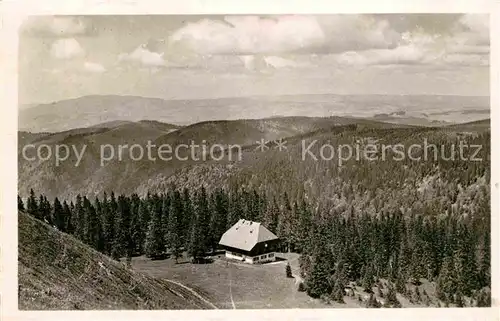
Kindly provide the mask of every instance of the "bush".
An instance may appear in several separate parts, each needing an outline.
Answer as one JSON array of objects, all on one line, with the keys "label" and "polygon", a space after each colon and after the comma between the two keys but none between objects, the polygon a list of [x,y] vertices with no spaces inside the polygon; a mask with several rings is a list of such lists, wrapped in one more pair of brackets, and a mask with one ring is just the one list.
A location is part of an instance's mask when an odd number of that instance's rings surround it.
[{"label": "bush", "polygon": [[290,263],[287,263],[286,268],[286,276],[287,278],[291,278],[293,277],[291,267],[289,264]]},{"label": "bush", "polygon": [[385,307],[389,307],[400,308],[402,307],[401,304],[397,298],[396,290],[395,290],[394,286],[390,285],[388,287],[388,291],[386,297]]},{"label": "bush", "polygon": [[369,308],[381,308],[381,304],[375,297],[372,292],[366,304],[366,307]]},{"label": "bush", "polygon": [[482,289],[476,293],[476,306],[479,307],[491,307],[491,293],[489,289],[485,288],[483,289]]},{"label": "bush", "polygon": [[304,292],[306,291],[305,286],[303,282],[300,282],[298,286],[298,291],[300,292]]}]

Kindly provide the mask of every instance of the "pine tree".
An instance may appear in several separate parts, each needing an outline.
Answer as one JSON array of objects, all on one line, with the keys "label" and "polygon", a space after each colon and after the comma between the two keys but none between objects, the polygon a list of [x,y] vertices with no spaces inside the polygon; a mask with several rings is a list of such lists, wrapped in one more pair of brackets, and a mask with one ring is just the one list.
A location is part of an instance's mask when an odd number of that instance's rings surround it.
[{"label": "pine tree", "polygon": [[293,277],[292,272],[292,271],[291,267],[289,263],[287,263],[285,271],[286,272],[286,276],[287,278],[291,278]]},{"label": "pine tree", "polygon": [[183,206],[182,211],[183,215],[182,222],[183,222],[181,232],[181,236],[183,247],[188,250],[191,240],[191,233],[192,229],[193,221],[195,217],[194,209],[192,204],[191,197],[189,190],[186,187],[183,191],[182,202]]},{"label": "pine tree", "polygon": [[489,289],[485,288],[483,289],[482,289],[476,293],[476,306],[479,307],[491,307],[491,293]]},{"label": "pine tree", "polygon": [[148,229],[149,223],[151,219],[151,214],[146,200],[141,200],[138,211],[138,217],[139,221],[138,225],[138,229],[136,237],[136,241],[139,247],[139,251],[141,254],[145,253],[145,244],[146,236]]},{"label": "pine tree", "polygon": [[166,194],[162,194],[160,198],[161,210],[162,214],[161,215],[161,219],[162,233],[164,238],[164,242],[167,248],[170,248],[171,244],[169,244],[170,239],[169,238],[169,221],[171,206],[173,196],[172,194],[174,193],[168,193]]},{"label": "pine tree", "polygon": [[161,211],[152,211],[152,217],[149,223],[145,243],[145,250],[146,256],[152,258],[156,258],[164,254],[165,248],[163,233],[161,225]]},{"label": "pine tree", "polygon": [[445,258],[445,259],[443,264],[438,278],[437,283],[436,293],[438,298],[446,303],[449,303],[451,299],[453,294],[457,292],[457,285],[455,280],[453,264],[453,258],[449,256]]},{"label": "pine tree", "polygon": [[244,214],[243,214],[241,202],[238,190],[234,189],[231,193],[229,199],[229,206],[227,223],[226,230],[230,228],[232,226],[240,219],[244,218]]},{"label": "pine tree", "polygon": [[113,244],[115,243],[115,220],[117,208],[117,205],[114,193],[111,193],[109,201],[106,193],[104,193],[103,199],[101,203],[102,211],[103,227],[104,249],[104,253],[111,255],[112,253]]},{"label": "pine tree", "polygon": [[130,202],[127,198],[122,195],[118,196],[118,205],[116,225],[115,229],[116,231],[115,243],[113,244],[112,255],[113,258],[117,259],[124,255],[129,263],[134,251],[134,246],[131,231],[131,213]]},{"label": "pine tree", "polygon": [[18,205],[18,209],[19,211],[23,211],[25,210],[24,205],[22,198],[18,195],[17,197]]},{"label": "pine tree", "polygon": [[386,297],[385,306],[388,307],[400,308],[402,307],[401,304],[397,298],[397,296],[395,287],[391,284],[389,284],[388,287],[388,289]]},{"label": "pine tree", "polygon": [[228,202],[227,197],[221,189],[217,189],[212,196],[212,210],[211,210],[213,214],[211,222],[211,245],[212,251],[215,251],[217,244],[221,237],[224,232],[226,231],[228,214]]},{"label": "pine tree", "polygon": [[210,244],[206,236],[209,230],[209,226],[210,216],[206,192],[203,186],[198,192],[196,196],[195,211],[195,218],[193,221],[193,225],[191,233],[191,239],[189,251],[190,256],[196,261],[200,258],[204,258],[210,245]]},{"label": "pine tree", "polygon": [[381,303],[376,299],[374,294],[372,293],[371,293],[369,298],[366,304],[366,307],[369,308],[381,308]]},{"label": "pine tree", "polygon": [[276,234],[277,233],[277,229],[279,216],[279,208],[275,197],[268,205],[269,206],[267,206],[263,215],[263,219],[262,221],[263,225],[267,227],[270,231]]},{"label": "pine tree", "polygon": [[291,251],[292,234],[291,236],[292,222],[292,208],[289,200],[288,195],[285,191],[283,198],[283,205],[280,210],[280,214],[277,229],[277,234],[281,239],[286,251]]},{"label": "pine tree", "polygon": [[296,227],[297,231],[297,237],[296,241],[297,245],[297,250],[302,253],[307,247],[306,241],[307,242],[310,231],[312,215],[306,202],[303,199],[298,210],[298,226]]},{"label": "pine tree", "polygon": [[300,276],[303,278],[305,278],[309,273],[311,269],[311,260],[309,256],[310,255],[301,254],[299,257],[298,261],[299,261],[300,272]]},{"label": "pine tree", "polygon": [[48,224],[52,224],[51,215],[51,205],[43,194],[39,195],[39,200],[38,205],[39,203],[37,214],[39,214],[37,218],[48,223]]},{"label": "pine tree", "polygon": [[181,196],[179,192],[175,191],[171,198],[169,214],[168,231],[168,243],[171,250],[172,255],[174,258],[176,263],[178,263],[178,259],[182,253],[181,249],[182,245],[181,235],[182,223],[182,213],[183,209]]},{"label": "pine tree", "polygon": [[84,228],[84,223],[85,221],[83,204],[82,197],[78,194],[76,198],[74,211],[71,213],[73,213],[72,218],[73,221],[71,225],[73,226],[74,230],[74,234],[78,239],[83,240]]},{"label": "pine tree", "polygon": [[58,198],[56,197],[54,201],[53,211],[52,215],[54,219],[54,224],[57,229],[61,231],[66,232],[65,216],[63,215],[67,214],[64,211],[63,207],[60,202]]},{"label": "pine tree", "polygon": [[361,286],[365,289],[363,290],[369,293],[373,293],[372,288],[374,283],[374,279],[373,270],[371,265],[366,265],[368,266],[365,266],[363,277],[361,282]]},{"label": "pine tree", "polygon": [[459,230],[458,246],[454,254],[454,264],[455,278],[457,282],[457,290],[464,295],[471,296],[472,290],[478,289],[477,268],[476,255],[471,255],[474,251],[471,241],[471,237],[467,227],[462,225]]},{"label": "pine tree", "polygon": [[330,276],[329,272],[328,263],[324,256],[326,252],[321,250],[322,254],[315,256],[314,261],[310,275],[306,279],[306,287],[308,295],[314,298],[319,298],[321,295],[328,294],[332,291],[332,287],[330,283]]},{"label": "pine tree", "polygon": [[490,235],[490,231],[485,231],[483,237],[480,260],[478,271],[478,288],[487,287],[491,287],[491,250]]},{"label": "pine tree", "polygon": [[29,214],[35,217],[35,218],[39,218],[38,211],[38,203],[34,192],[33,189],[30,189],[30,196],[28,197],[27,204],[27,210],[28,214]]},{"label": "pine tree", "polygon": [[74,229],[72,225],[72,219],[71,221],[72,212],[70,207],[66,201],[65,199],[63,202],[62,209],[63,207],[64,226],[64,231],[69,234],[73,234],[74,233]]},{"label": "pine tree", "polygon": [[[131,240],[130,249],[131,255],[138,254],[142,254],[140,251],[140,238],[141,230],[139,214],[140,201],[141,200],[137,199],[132,201],[131,206],[131,214],[129,231]],[[138,196],[133,196],[136,197]]]},{"label": "pine tree", "polygon": [[95,207],[91,203],[87,209],[87,218],[88,219],[87,226],[87,238],[90,245],[99,252],[103,252],[105,243],[104,236],[101,219],[102,215],[102,204],[97,197],[95,201]]},{"label": "pine tree", "polygon": [[345,303],[344,300],[344,286],[343,286],[341,281],[340,280],[336,280],[332,289],[331,295],[330,296],[333,301],[340,303]]}]

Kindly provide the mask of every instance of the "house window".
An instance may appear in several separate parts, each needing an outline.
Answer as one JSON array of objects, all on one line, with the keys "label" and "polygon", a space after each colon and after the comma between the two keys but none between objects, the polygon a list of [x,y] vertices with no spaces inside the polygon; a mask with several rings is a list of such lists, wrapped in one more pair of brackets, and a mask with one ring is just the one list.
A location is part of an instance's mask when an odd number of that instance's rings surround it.
[{"label": "house window", "polygon": [[265,259],[267,256],[266,255],[262,255],[261,258],[261,259]]},{"label": "house window", "polygon": [[272,253],[271,253],[267,256],[272,257],[275,255]]},{"label": "house window", "polygon": [[254,261],[258,261],[260,259],[258,257],[254,257],[253,260]]}]

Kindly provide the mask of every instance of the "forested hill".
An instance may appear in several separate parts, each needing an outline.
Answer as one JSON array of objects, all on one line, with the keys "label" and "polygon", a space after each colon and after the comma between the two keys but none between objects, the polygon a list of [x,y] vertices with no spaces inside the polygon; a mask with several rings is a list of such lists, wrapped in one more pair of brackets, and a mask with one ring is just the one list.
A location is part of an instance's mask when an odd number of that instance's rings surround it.
[{"label": "forested hill", "polygon": [[[303,126],[292,136],[285,137],[286,149],[279,150],[277,141],[271,140],[265,146],[245,145],[241,160],[214,160],[169,163],[161,162],[132,162],[112,163],[100,169],[90,157],[77,174],[72,166],[59,168],[41,164],[37,168],[25,163],[20,165],[21,187],[30,194],[18,199],[20,209],[25,208],[31,215],[75,236],[92,247],[115,258],[143,254],[153,257],[167,252],[175,257],[185,250],[195,259],[209,254],[224,231],[240,218],[262,222],[283,240],[283,249],[301,253],[301,269],[307,293],[312,297],[332,296],[336,301],[341,288],[350,282],[356,282],[369,291],[378,279],[388,279],[397,292],[421,301],[421,296],[412,292],[423,278],[436,286],[434,306],[489,306],[490,267],[490,131],[484,122],[440,128],[401,127],[382,123],[350,123],[327,125],[320,119],[305,130]],[[204,130],[211,132],[211,140],[231,143],[228,126],[234,130],[245,125],[245,130],[234,136],[242,144],[257,140],[265,133],[277,139],[274,127],[256,127],[256,122],[210,122],[198,124]],[[175,143],[194,138],[183,134],[185,127],[174,132],[159,136],[159,140]],[[344,160],[327,153],[339,146],[352,146],[354,155]],[[356,147],[378,146],[369,159],[356,156]],[[304,146],[308,146],[308,153],[304,156]],[[208,135],[200,132],[199,140]],[[197,133],[193,128],[188,128],[189,133]]]}]

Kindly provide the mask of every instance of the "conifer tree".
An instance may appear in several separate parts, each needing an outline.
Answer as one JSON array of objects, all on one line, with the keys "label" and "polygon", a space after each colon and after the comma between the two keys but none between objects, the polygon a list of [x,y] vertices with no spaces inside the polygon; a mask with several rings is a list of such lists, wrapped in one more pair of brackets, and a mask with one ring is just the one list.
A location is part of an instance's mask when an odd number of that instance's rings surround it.
[{"label": "conifer tree", "polygon": [[104,249],[104,253],[111,255],[112,251],[113,244],[115,243],[115,224],[116,210],[117,206],[115,196],[112,192],[109,200],[107,194],[105,191],[101,204],[102,209],[103,227],[103,237],[105,241]]},{"label": "conifer tree", "polygon": [[51,205],[43,194],[39,195],[39,200],[38,204],[39,204],[37,213],[38,217],[37,218],[48,223],[48,224],[52,224],[51,215]]},{"label": "conifer tree", "polygon": [[39,218],[38,211],[38,203],[34,192],[33,189],[30,189],[30,194],[27,201],[27,210],[28,214],[29,214],[35,217],[35,218]]},{"label": "conifer tree", "polygon": [[306,287],[308,295],[314,298],[319,298],[321,295],[328,294],[332,291],[332,286],[330,283],[330,276],[329,272],[328,263],[325,257],[326,253],[327,253],[325,249],[321,249],[318,253],[319,254],[314,257],[314,261],[310,275],[306,278]]},{"label": "conifer tree", "polygon": [[18,209],[19,211],[23,211],[25,210],[24,205],[22,198],[18,195],[17,197],[18,205]]},{"label": "conifer tree", "polygon": [[366,266],[365,267],[363,277],[361,283],[362,286],[366,292],[371,293],[373,292],[372,289],[374,283],[374,279],[373,270],[371,264]]},{"label": "conifer tree", "polygon": [[65,227],[65,213],[63,208],[58,198],[56,197],[54,201],[53,212],[52,217],[53,215],[54,220],[54,224],[57,229],[61,231],[66,232]]},{"label": "conifer tree", "polygon": [[490,235],[490,231],[485,231],[484,233],[481,251],[480,262],[478,270],[478,282],[480,288],[485,287],[491,287],[491,252]]},{"label": "conifer tree", "polygon": [[141,200],[139,205],[138,214],[139,225],[138,230],[136,236],[136,242],[138,246],[139,252],[141,254],[145,252],[144,246],[145,246],[146,235],[148,230],[148,226],[151,219],[151,214],[146,200]]},{"label": "conifer tree", "polygon": [[244,218],[244,214],[242,208],[239,190],[235,189],[231,191],[229,199],[229,206],[227,223],[226,230],[228,229],[236,223],[240,219]]},{"label": "conifer tree", "polygon": [[133,254],[134,248],[130,227],[131,223],[131,219],[130,204],[128,199],[121,194],[118,198],[118,204],[116,226],[115,228],[116,232],[115,243],[113,244],[112,255],[113,258],[117,259],[122,256],[126,256],[128,262]]},{"label": "conifer tree", "polygon": [[82,197],[78,194],[75,201],[75,206],[72,217],[72,225],[74,229],[74,234],[78,239],[83,240],[84,226],[85,219],[84,214],[83,202]]},{"label": "conifer tree", "polygon": [[74,233],[74,229],[72,225],[72,219],[71,221],[72,212],[70,207],[66,201],[65,199],[63,202],[62,209],[63,207],[64,227],[64,231],[69,234],[73,234]]},{"label": "conifer tree", "polygon": [[181,235],[182,243],[185,249],[188,249],[191,241],[191,233],[193,220],[195,217],[194,209],[191,198],[191,194],[187,188],[183,189],[182,202],[183,206],[182,211],[183,215],[182,216],[182,222],[183,222],[182,226]]},{"label": "conifer tree", "polygon": [[454,273],[453,258],[449,256],[444,260],[437,282],[436,289],[436,293],[438,298],[448,304],[452,298],[452,295],[457,291],[457,286],[455,277]]},{"label": "conifer tree", "polygon": [[183,208],[181,196],[179,192],[175,190],[171,198],[169,214],[168,231],[168,244],[170,248],[172,254],[177,264],[179,256],[181,256],[182,252],[181,248],[182,246],[181,232],[182,226],[182,212]]},{"label": "conifer tree", "polygon": [[380,302],[376,299],[374,294],[372,293],[371,293],[369,298],[366,304],[366,307],[369,308],[381,308],[381,306]]},{"label": "conifer tree", "polygon": [[287,278],[291,278],[293,277],[292,272],[292,271],[291,267],[289,263],[287,263],[285,271],[286,272],[286,276]]},{"label": "conifer tree", "polygon": [[344,286],[342,285],[342,281],[338,280],[335,280],[333,288],[330,296],[332,300],[338,303],[345,303],[344,298]]},{"label": "conifer tree", "polygon": [[173,196],[174,197],[172,192],[166,194],[162,194],[160,198],[161,210],[161,219],[162,233],[164,238],[164,242],[167,248],[171,247],[170,246],[169,241],[169,219],[172,200]]},{"label": "conifer tree", "polygon": [[161,256],[165,250],[165,245],[161,223],[161,211],[152,211],[152,217],[149,223],[145,243],[145,252],[147,257],[153,258]]},{"label": "conifer tree", "polygon": [[228,214],[228,202],[227,198],[225,194],[221,189],[217,189],[212,195],[212,206],[211,213],[212,211],[211,229],[211,245],[212,251],[215,251],[217,245],[223,233],[226,231]]},{"label": "conifer tree", "polygon": [[386,307],[390,307],[399,308],[401,307],[401,304],[397,298],[396,290],[394,286],[391,284],[389,284],[388,287],[385,304]]},{"label": "conifer tree", "polygon": [[189,251],[190,256],[192,256],[195,261],[200,258],[204,257],[207,251],[210,246],[209,240],[205,237],[209,230],[209,224],[210,216],[207,198],[206,191],[203,186],[196,196],[195,211],[195,218],[193,221],[193,227],[191,233],[191,241]]}]

